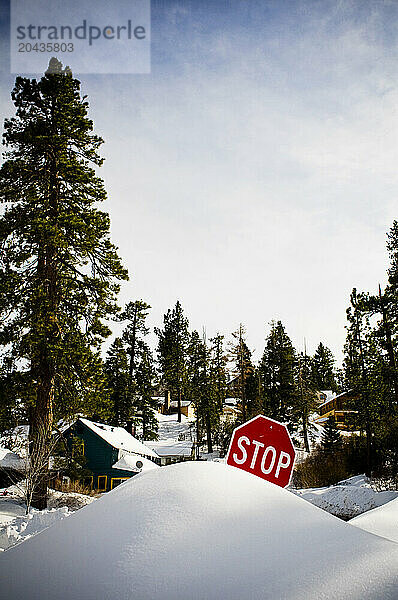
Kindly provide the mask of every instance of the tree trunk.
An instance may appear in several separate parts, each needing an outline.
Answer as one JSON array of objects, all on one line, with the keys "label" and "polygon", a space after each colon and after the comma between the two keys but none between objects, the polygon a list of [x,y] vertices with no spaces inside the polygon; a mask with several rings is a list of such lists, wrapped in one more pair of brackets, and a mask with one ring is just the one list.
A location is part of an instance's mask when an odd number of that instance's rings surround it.
[{"label": "tree trunk", "polygon": [[[386,346],[388,358],[389,360],[395,399],[395,405],[398,406],[398,385],[397,368],[393,344],[392,339],[391,327],[388,319],[387,312],[384,302],[384,299],[381,293],[381,288],[379,284],[379,295],[381,307]],[[390,410],[392,408],[390,405]]]},{"label": "tree trunk", "polygon": [[130,349],[130,353],[129,376],[129,380],[130,390],[132,387],[133,381],[133,377],[135,365],[136,340],[136,329],[137,313],[138,309],[135,305],[134,313],[133,322],[132,343]]},{"label": "tree trunk", "polygon": [[369,420],[366,425],[366,447],[367,451],[366,460],[366,470],[365,474],[367,477],[371,477],[372,473],[373,464],[372,463],[372,438],[371,440],[372,433],[371,428]]},{"label": "tree trunk", "polygon": [[31,506],[40,510],[47,508],[47,494],[49,475],[49,463],[53,422],[54,375],[51,368],[48,364],[38,383],[36,405],[32,412],[32,417],[30,423],[30,456],[29,475],[31,491]]},{"label": "tree trunk", "polygon": [[303,434],[305,449],[308,453],[310,452],[310,448],[308,436],[307,422],[307,418],[304,410],[302,413]]},{"label": "tree trunk", "polygon": [[211,428],[210,416],[207,411],[206,416],[206,429],[207,441],[207,445],[208,453],[212,453],[213,451]]},{"label": "tree trunk", "polygon": [[[38,304],[32,329],[34,334],[33,338],[37,349],[33,351],[32,366],[37,383],[36,390],[36,402],[31,414],[30,431],[30,470],[32,482],[32,506],[41,510],[47,507],[47,494],[49,475],[49,460],[50,456],[53,422],[53,408],[55,377],[54,350],[59,334],[58,318],[59,292],[56,239],[54,236],[42,240],[38,253],[37,277],[38,283]],[[57,228],[59,195],[58,170],[54,149],[52,150],[49,166],[49,219],[53,227]],[[54,114],[52,114],[53,126],[56,130]]]},{"label": "tree trunk", "polygon": [[179,387],[178,392],[178,398],[177,402],[178,406],[178,422],[181,422],[182,418],[181,417],[181,390]]}]

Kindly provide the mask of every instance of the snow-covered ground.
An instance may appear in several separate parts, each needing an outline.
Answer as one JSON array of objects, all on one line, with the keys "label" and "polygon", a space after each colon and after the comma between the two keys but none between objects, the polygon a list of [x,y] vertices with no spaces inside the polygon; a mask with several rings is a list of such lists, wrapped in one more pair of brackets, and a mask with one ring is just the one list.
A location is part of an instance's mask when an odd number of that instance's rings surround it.
[{"label": "snow-covered ground", "polygon": [[351,524],[362,529],[385,538],[389,539],[398,543],[398,497],[396,499],[380,507],[376,508],[356,517],[350,521]]},{"label": "snow-covered ground", "polygon": [[135,598],[142,600],[277,600],[396,600],[398,587],[398,544],[372,535],[328,514],[288,491],[227,465],[204,461],[177,464],[138,475],[62,521],[2,554],[0,561],[1,592],[4,598],[18,598],[62,600],[83,597],[87,600],[125,600]]},{"label": "snow-covered ground", "polygon": [[394,499],[398,498],[398,491],[392,491],[376,492],[370,485],[367,479],[364,475],[359,475],[340,482],[336,485],[322,488],[312,488],[296,490],[292,489],[292,492],[311,503],[334,515],[346,520],[350,519],[374,508],[381,506]]},{"label": "snow-covered ground", "polygon": [[[50,490],[48,506],[48,510],[40,511],[31,508],[29,515],[26,515],[26,509],[23,498],[23,493],[21,488],[22,484],[18,486],[13,485],[5,489],[0,489],[0,551],[6,550],[36,534],[52,525],[57,521],[69,516],[72,512],[81,508],[91,503],[96,497],[79,494],[72,492],[65,493],[54,490]],[[7,495],[3,494],[7,490]]]},{"label": "snow-covered ground", "polygon": [[184,436],[185,440],[192,440],[191,433],[194,437],[195,430],[194,428],[195,424],[194,419],[188,419],[185,415],[181,415],[181,421],[179,424],[177,414],[166,415],[156,412],[156,416],[158,423],[158,439],[161,440],[172,439],[176,440],[180,439]]}]

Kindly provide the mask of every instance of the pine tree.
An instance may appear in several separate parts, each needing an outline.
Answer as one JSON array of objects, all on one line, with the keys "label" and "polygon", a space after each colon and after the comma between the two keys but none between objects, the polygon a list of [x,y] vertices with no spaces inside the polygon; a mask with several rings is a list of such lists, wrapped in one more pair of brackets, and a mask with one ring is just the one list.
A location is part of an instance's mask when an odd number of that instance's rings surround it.
[{"label": "pine tree", "polygon": [[129,384],[130,388],[134,388],[134,379],[135,375],[137,350],[141,341],[142,343],[149,332],[149,329],[146,325],[146,319],[151,306],[142,300],[136,300],[136,301],[128,303],[120,316],[120,321],[128,321],[127,327],[123,330],[123,341],[128,345],[129,363]]},{"label": "pine tree", "polygon": [[[0,173],[0,199],[8,204],[0,222],[0,344],[11,351],[21,369],[25,370],[32,399],[30,409],[31,462],[33,466],[43,448],[50,448],[54,409],[60,414],[64,413],[63,392],[69,389],[69,394],[84,395],[86,368],[92,363],[93,353],[110,331],[103,321],[117,312],[115,298],[119,288],[117,281],[128,277],[109,238],[109,217],[94,206],[106,198],[103,184],[92,167],[103,164],[97,152],[103,140],[92,133],[93,124],[87,116],[88,102],[80,94],[80,82],[56,60],[52,58],[52,72],[37,80],[18,77],[11,96],[16,108],[16,117],[5,120],[3,140],[6,150]],[[37,483],[33,503],[38,508],[46,507],[47,477],[46,471]]]},{"label": "pine tree", "polygon": [[224,351],[224,335],[217,334],[216,336],[210,339],[210,368],[212,383],[214,390],[216,409],[219,415],[222,413],[223,408],[227,392],[227,381],[228,377],[227,368],[228,358]]},{"label": "pine tree", "polygon": [[198,450],[202,443],[202,432],[204,428],[204,423],[205,419],[204,408],[205,372],[204,364],[205,362],[205,352],[202,341],[198,332],[195,329],[189,336],[189,341],[187,346],[186,365],[186,393],[187,397],[193,404],[195,408],[196,426],[196,443]]},{"label": "pine tree", "polygon": [[312,360],[312,378],[317,390],[331,390],[335,392],[337,391],[337,385],[334,370],[335,359],[330,349],[325,346],[320,341]]},{"label": "pine tree", "polygon": [[156,385],[157,375],[151,350],[147,344],[142,342],[138,345],[137,356],[137,362],[135,371],[136,389],[137,398],[136,405],[141,414],[142,420],[142,439],[156,439],[157,436],[158,424],[155,413],[157,406],[156,401],[153,397],[154,393],[154,389]]},{"label": "pine tree", "polygon": [[377,378],[376,374],[380,367],[380,357],[377,350],[376,340],[372,332],[365,306],[363,294],[358,294],[355,287],[351,294],[351,305],[347,310],[347,318],[348,322],[345,349],[345,373],[347,385],[357,393],[357,399],[351,408],[357,410],[357,426],[366,432],[367,452],[367,465],[366,474],[370,476],[373,465],[373,436],[375,428],[375,424],[380,408],[380,396],[378,392],[376,382]]},{"label": "pine tree", "polygon": [[311,426],[309,420],[311,413],[315,411],[316,387],[313,378],[312,362],[305,352],[299,354],[296,361],[296,373],[295,377],[296,385],[296,391],[294,409],[296,420],[299,424],[299,429],[303,438],[305,450],[310,453],[310,448],[309,439]]},{"label": "pine tree", "polygon": [[248,347],[245,339],[246,333],[243,325],[240,324],[239,329],[232,334],[233,340],[230,345],[230,359],[232,363],[232,373],[235,378],[234,385],[235,392],[240,400],[240,405],[243,422],[247,420],[249,412],[249,403],[252,398],[248,394],[248,385],[254,373],[254,367],[251,358],[251,352]]},{"label": "pine tree", "polygon": [[295,366],[296,362],[295,351],[291,341],[280,321],[276,322],[271,322],[271,329],[266,341],[264,352],[259,365],[259,374],[261,386],[263,409],[264,414],[276,420],[287,422],[291,417],[292,408],[295,404],[296,399],[295,376]]},{"label": "pine tree", "polygon": [[104,368],[111,407],[112,407],[110,421],[114,426],[126,425],[131,416],[132,410],[132,397],[129,386],[129,378],[128,357],[121,338],[116,338],[109,348],[105,362]]},{"label": "pine tree", "polygon": [[155,332],[158,337],[158,358],[161,369],[162,378],[164,383],[171,392],[172,397],[176,397],[178,409],[178,421],[181,422],[181,402],[185,392],[186,386],[186,367],[187,347],[189,338],[188,327],[188,320],[184,315],[182,307],[178,300],[173,310],[169,310],[164,316],[164,321],[163,330],[155,327]]},{"label": "pine tree", "polygon": [[327,421],[323,430],[321,438],[321,448],[323,452],[328,453],[334,453],[340,451],[342,448],[342,440],[340,432],[336,426],[335,420],[333,416],[330,416]]}]

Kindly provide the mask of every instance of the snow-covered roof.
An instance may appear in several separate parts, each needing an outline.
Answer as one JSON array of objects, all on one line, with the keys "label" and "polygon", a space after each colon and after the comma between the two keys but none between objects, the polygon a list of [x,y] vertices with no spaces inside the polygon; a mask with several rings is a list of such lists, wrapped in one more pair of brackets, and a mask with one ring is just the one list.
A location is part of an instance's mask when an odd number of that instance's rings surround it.
[{"label": "snow-covered roof", "polygon": [[17,454],[9,450],[10,449],[0,447],[0,468],[5,468],[19,470],[24,470],[26,467],[26,459],[22,458]]},{"label": "snow-covered roof", "polygon": [[146,441],[145,443],[149,446],[154,450],[155,450],[157,455],[161,457],[174,456],[182,456],[189,457],[192,453],[193,443],[191,440],[177,441],[173,439],[164,439],[166,440],[152,441]]},{"label": "snow-covered roof", "polygon": [[332,395],[334,396],[330,397],[324,402],[318,406],[318,410],[319,409],[321,408],[332,400],[335,400],[345,396],[347,396],[353,392],[353,390],[351,389],[346,391],[345,391],[337,395]]},{"label": "snow-covered roof", "polygon": [[137,473],[148,471],[160,467],[152,461],[143,457],[130,454],[126,454],[121,451],[121,456],[119,456],[119,460],[111,467],[115,469],[125,470]]},{"label": "snow-covered roof", "polygon": [[[190,401],[181,401],[180,404],[181,407],[184,407],[189,406],[193,403]],[[172,401],[171,403],[170,401],[170,406],[174,408],[177,407],[178,407],[178,401]]]},{"label": "snow-covered roof", "polygon": [[224,404],[230,406],[236,406],[240,401],[240,399],[238,398],[230,397],[225,399]]},{"label": "snow-covered roof", "polygon": [[102,438],[102,439],[115,448],[143,456],[150,456],[154,458],[158,458],[158,455],[149,447],[132,436],[128,431],[121,427],[116,427],[93,422],[84,418],[80,418],[79,420],[92,431]]}]

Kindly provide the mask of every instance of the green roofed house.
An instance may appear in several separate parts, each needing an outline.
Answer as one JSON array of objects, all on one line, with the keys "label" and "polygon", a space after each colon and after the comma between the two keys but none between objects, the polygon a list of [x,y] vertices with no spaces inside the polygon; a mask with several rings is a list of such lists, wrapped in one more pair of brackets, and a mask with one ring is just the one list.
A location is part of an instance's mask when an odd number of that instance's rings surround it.
[{"label": "green roofed house", "polygon": [[91,485],[93,489],[100,491],[109,491],[125,480],[141,472],[156,468],[160,465],[160,458],[153,450],[138,440],[125,429],[121,427],[117,427],[93,422],[84,418],[80,418],[63,433],[69,447],[72,451],[77,439],[79,443],[79,451],[86,457],[85,467],[92,472],[92,478]]}]

